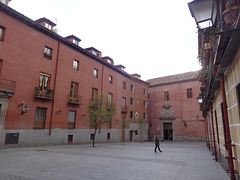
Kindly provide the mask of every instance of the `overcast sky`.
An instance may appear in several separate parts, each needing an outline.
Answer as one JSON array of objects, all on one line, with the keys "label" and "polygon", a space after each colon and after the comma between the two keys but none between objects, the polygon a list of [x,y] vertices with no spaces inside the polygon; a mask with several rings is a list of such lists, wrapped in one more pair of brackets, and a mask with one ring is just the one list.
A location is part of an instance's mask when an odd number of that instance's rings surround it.
[{"label": "overcast sky", "polygon": [[45,17],[56,23],[60,35],[64,37],[72,34],[81,39],[80,46],[84,48],[93,47],[101,51],[103,56],[108,56],[113,59],[116,65],[121,64],[126,67],[125,71],[130,74],[137,73],[141,75],[143,80],[192,71],[199,70],[200,68],[197,58],[197,33],[196,25],[188,9],[187,3],[192,0],[173,0],[169,1],[163,0],[67,0],[69,1],[61,0],[12,0],[9,4],[10,7],[18,11],[33,20]]}]

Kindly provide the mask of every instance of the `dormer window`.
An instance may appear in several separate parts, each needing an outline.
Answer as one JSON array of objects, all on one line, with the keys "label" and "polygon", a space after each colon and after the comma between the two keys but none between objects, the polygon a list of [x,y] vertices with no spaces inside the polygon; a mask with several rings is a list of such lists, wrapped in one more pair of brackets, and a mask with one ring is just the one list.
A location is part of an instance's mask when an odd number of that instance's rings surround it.
[{"label": "dormer window", "polygon": [[45,22],[45,27],[49,29],[50,30],[52,30],[52,26],[50,24],[46,23]]},{"label": "dormer window", "polygon": [[45,18],[41,18],[35,21],[40,24],[46,28],[52,31],[54,26],[55,26],[57,25],[48,19],[44,17]]}]

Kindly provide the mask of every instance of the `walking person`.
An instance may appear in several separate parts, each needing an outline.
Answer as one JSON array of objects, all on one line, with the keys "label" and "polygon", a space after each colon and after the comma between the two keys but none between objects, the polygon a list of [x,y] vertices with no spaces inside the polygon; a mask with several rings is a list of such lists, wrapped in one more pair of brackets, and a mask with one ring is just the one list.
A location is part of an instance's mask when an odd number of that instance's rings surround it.
[{"label": "walking person", "polygon": [[162,152],[160,149],[159,145],[159,141],[158,134],[155,138],[155,153],[157,153],[157,147],[159,151]]}]

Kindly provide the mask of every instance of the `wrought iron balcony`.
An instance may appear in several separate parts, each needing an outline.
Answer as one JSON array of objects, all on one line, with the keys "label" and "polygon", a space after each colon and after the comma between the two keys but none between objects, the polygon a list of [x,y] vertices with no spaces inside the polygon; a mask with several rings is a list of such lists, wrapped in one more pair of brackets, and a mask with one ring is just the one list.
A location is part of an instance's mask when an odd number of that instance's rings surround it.
[{"label": "wrought iron balcony", "polygon": [[122,106],[121,109],[122,114],[123,113],[127,113],[128,111],[128,107],[126,106]]},{"label": "wrought iron balcony", "polygon": [[73,96],[69,95],[69,99],[67,103],[71,105],[77,105],[77,106],[81,105],[82,97],[80,96]]},{"label": "wrought iron balcony", "polygon": [[8,96],[13,96],[15,94],[16,82],[16,81],[9,80],[0,78],[0,93],[6,94]]},{"label": "wrought iron balcony", "polygon": [[41,87],[36,87],[35,90],[35,97],[33,98],[37,99],[46,100],[50,100],[50,101],[54,100],[54,90],[52,89],[48,89],[42,90]]}]

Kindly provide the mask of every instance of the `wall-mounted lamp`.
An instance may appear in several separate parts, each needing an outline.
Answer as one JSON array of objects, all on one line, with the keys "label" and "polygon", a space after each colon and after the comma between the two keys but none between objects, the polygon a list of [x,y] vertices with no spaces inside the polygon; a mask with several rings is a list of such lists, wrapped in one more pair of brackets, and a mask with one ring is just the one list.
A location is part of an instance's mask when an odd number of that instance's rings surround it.
[{"label": "wall-mounted lamp", "polygon": [[216,17],[217,13],[217,5],[216,0],[195,0],[189,3],[188,2],[189,9],[191,13],[192,17],[194,17],[195,20],[198,27],[199,28],[203,29],[204,28],[212,27],[215,22]]},{"label": "wall-mounted lamp", "polygon": [[82,114],[82,118],[83,117],[87,114],[83,113],[85,114]]},{"label": "wall-mounted lamp", "polygon": [[200,93],[196,99],[197,99],[199,103],[200,105],[203,101],[203,97]]},{"label": "wall-mounted lamp", "polygon": [[23,106],[24,104],[22,106],[22,110],[21,115],[22,115],[30,110],[30,105],[26,104],[27,105]]},{"label": "wall-mounted lamp", "polygon": [[196,116],[197,121],[200,121],[204,122],[206,120],[199,120],[199,115]]}]

